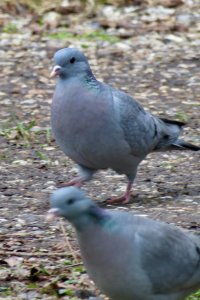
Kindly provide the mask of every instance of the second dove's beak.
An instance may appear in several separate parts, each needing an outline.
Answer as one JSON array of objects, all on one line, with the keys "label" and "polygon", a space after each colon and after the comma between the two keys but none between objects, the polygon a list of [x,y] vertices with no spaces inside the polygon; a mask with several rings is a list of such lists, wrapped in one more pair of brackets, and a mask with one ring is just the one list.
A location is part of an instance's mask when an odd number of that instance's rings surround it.
[{"label": "second dove's beak", "polygon": [[55,208],[51,208],[48,212],[46,216],[46,221],[53,221],[55,218],[59,216],[59,209]]},{"label": "second dove's beak", "polygon": [[50,78],[54,77],[59,75],[61,68],[61,66],[57,65],[55,66],[54,67],[51,73],[50,74]]}]

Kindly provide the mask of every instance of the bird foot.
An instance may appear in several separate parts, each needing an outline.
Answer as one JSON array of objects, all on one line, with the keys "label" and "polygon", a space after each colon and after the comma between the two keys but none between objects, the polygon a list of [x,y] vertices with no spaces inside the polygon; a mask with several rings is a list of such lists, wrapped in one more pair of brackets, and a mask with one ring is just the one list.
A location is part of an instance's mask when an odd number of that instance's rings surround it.
[{"label": "bird foot", "polygon": [[126,195],[128,194],[125,194],[119,197],[117,197],[110,199],[108,199],[104,202],[107,204],[126,204],[130,203],[130,194]]},{"label": "bird foot", "polygon": [[64,183],[59,184],[59,187],[65,187],[72,186],[81,187],[83,184],[85,180],[81,179],[83,178],[78,177],[76,178],[73,179],[73,180],[66,182],[62,182]]}]

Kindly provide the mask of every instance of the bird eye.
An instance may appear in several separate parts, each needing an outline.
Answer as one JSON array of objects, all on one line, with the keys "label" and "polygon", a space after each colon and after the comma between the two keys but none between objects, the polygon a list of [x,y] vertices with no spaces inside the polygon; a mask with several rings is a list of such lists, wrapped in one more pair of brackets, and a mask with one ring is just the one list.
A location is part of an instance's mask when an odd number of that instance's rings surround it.
[{"label": "bird eye", "polygon": [[73,57],[70,59],[70,63],[73,64],[75,61],[76,60],[75,57]]},{"label": "bird eye", "polygon": [[74,203],[75,201],[75,199],[71,198],[66,201],[68,205],[69,203],[70,205]]}]

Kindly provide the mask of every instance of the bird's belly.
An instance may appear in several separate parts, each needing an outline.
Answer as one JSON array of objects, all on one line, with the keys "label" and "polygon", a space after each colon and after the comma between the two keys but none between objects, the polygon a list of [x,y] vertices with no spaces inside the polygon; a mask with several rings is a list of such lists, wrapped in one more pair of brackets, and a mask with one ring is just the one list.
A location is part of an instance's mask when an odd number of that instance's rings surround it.
[{"label": "bird's belly", "polygon": [[[99,289],[103,291],[106,295],[110,297],[110,299],[117,300],[150,300],[149,296],[152,294],[151,288],[147,283],[144,287],[144,282],[142,276],[140,281],[137,268],[136,266],[135,270],[135,274],[129,274],[127,268],[122,265],[118,268],[115,260],[114,264],[114,268],[108,261],[107,266],[103,265],[98,267],[98,272],[96,267],[86,265],[86,268],[90,277],[93,279]],[[113,259],[109,257],[110,261]]]},{"label": "bird's belly", "polygon": [[118,154],[117,148],[118,146],[112,137],[106,134],[100,135],[89,130],[85,129],[76,130],[76,127],[71,130],[66,130],[64,135],[58,131],[55,133],[55,137],[58,143],[66,155],[77,163],[84,165],[91,168],[98,169],[102,169],[111,168],[120,161],[122,162],[123,158],[128,154],[125,149]]},{"label": "bird's belly", "polygon": [[129,146],[123,140],[119,138],[121,134],[119,128],[113,123],[112,119],[104,112],[96,112],[96,116],[89,114],[85,115],[83,111],[80,121],[78,118],[81,112],[77,111],[77,113],[73,113],[73,119],[70,118],[70,112],[66,113],[64,118],[60,119],[59,117],[52,116],[52,124],[53,132],[57,142],[65,154],[77,163],[93,169],[102,169],[111,168],[122,173],[126,173],[119,169],[126,169],[126,165],[130,165],[130,161],[128,159],[130,152]]}]

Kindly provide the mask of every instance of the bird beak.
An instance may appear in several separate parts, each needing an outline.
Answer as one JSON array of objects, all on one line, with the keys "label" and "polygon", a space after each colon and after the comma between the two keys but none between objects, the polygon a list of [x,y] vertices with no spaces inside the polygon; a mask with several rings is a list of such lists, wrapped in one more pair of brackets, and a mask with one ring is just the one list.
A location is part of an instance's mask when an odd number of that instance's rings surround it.
[{"label": "bird beak", "polygon": [[54,67],[51,73],[50,74],[50,78],[52,78],[58,75],[59,75],[60,69],[61,71],[61,66],[57,65],[55,66]]},{"label": "bird beak", "polygon": [[55,218],[59,216],[59,209],[55,208],[53,208],[49,210],[47,214],[45,220],[46,218],[46,221],[50,222],[54,220]]}]

